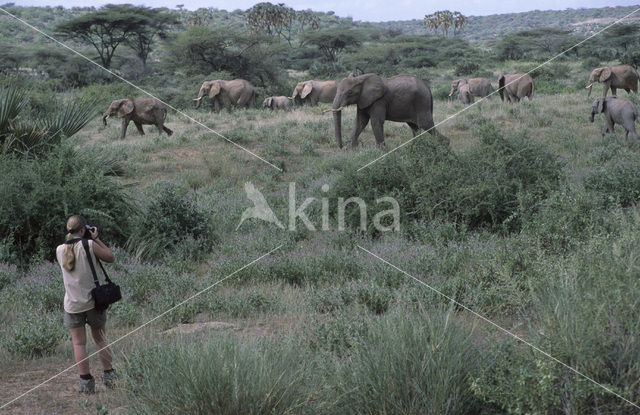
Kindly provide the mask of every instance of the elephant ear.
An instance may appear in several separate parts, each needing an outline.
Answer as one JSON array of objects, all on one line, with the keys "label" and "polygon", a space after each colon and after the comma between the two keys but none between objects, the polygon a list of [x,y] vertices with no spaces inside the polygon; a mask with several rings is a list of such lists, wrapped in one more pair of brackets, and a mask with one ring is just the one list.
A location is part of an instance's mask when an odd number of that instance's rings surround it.
[{"label": "elephant ear", "polygon": [[123,117],[133,112],[134,108],[134,104],[132,100],[130,99],[123,99],[119,105],[118,108],[118,115],[119,117]]},{"label": "elephant ear", "polygon": [[311,83],[306,83],[301,93],[300,97],[303,99],[305,98],[312,92],[313,86]]},{"label": "elephant ear", "polygon": [[610,67],[605,67],[601,72],[599,78],[599,82],[602,82],[600,83],[607,81],[610,77],[612,73],[612,72]]},{"label": "elephant ear", "polygon": [[220,93],[221,87],[220,82],[218,82],[214,81],[210,86],[209,92],[208,94],[209,98],[213,98]]},{"label": "elephant ear", "polygon": [[267,107],[271,107],[272,105],[273,98],[272,97],[268,97],[266,100],[266,105]]},{"label": "elephant ear", "polygon": [[362,89],[357,104],[359,108],[367,108],[370,106],[376,101],[383,97],[387,91],[387,88],[382,78],[377,75],[365,75],[362,84]]}]

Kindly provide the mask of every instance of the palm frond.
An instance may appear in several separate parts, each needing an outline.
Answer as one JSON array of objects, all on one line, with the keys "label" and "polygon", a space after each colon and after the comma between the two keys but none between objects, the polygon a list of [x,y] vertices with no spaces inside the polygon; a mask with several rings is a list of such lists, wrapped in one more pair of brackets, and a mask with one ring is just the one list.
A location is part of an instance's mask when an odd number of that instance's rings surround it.
[{"label": "palm frond", "polygon": [[94,104],[84,101],[72,101],[66,104],[61,104],[56,111],[45,118],[44,125],[54,139],[58,141],[63,137],[68,138],[72,136],[82,129],[94,116],[96,112]]},{"label": "palm frond", "polygon": [[2,136],[7,133],[11,126],[11,122],[16,118],[27,102],[27,91],[14,86],[10,86],[6,87],[0,87],[0,140],[2,140]]}]

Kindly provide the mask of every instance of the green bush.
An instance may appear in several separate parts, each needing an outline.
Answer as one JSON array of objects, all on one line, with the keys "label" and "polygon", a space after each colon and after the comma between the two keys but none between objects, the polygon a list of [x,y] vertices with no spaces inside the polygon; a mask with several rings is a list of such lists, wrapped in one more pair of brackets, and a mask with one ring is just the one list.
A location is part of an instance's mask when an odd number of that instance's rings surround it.
[{"label": "green bush", "polygon": [[636,204],[640,199],[640,157],[633,155],[622,159],[616,158],[611,160],[601,168],[588,174],[584,181],[586,189],[595,192],[609,204],[618,203],[623,206],[630,206]]},{"label": "green bush", "polygon": [[4,263],[0,263],[0,291],[18,279],[20,275],[16,266],[12,264]]},{"label": "green bush", "polygon": [[313,371],[307,369],[309,364],[297,350],[288,344],[280,345],[235,339],[230,337],[213,337],[205,342],[193,342],[189,344],[162,344],[137,351],[129,355],[124,371],[124,385],[133,396],[133,412],[143,414],[174,414],[178,412],[206,414],[277,414],[300,413],[302,406],[310,400],[314,392],[313,388],[309,387],[308,380]]},{"label": "green bush", "polygon": [[[621,231],[614,235],[596,235],[581,244],[572,252],[547,267],[547,274],[542,276],[529,313],[531,317],[527,340],[555,358],[632,402],[640,400],[640,391],[637,374],[640,369],[640,316],[637,311],[637,300],[640,296],[640,282],[636,277],[640,264],[638,260],[640,217],[635,213],[632,217],[618,217]],[[568,407],[575,413],[632,413],[630,405],[603,388],[523,344],[517,344],[510,339],[494,347],[486,364],[474,382],[474,391],[482,398],[501,407],[511,414],[534,414],[565,413]]]},{"label": "green bush", "polygon": [[[412,220],[420,221],[441,219],[464,225],[470,229],[485,228],[492,231],[516,231],[520,229],[522,214],[535,211],[538,205],[548,194],[559,186],[562,166],[550,152],[527,137],[518,135],[506,137],[486,121],[481,120],[475,134],[479,136],[479,142],[460,154],[456,154],[448,147],[429,136],[411,143],[405,154],[395,153],[360,171],[356,170],[360,165],[355,165],[338,178],[332,189],[334,198],[358,196],[367,202],[367,213],[370,217],[388,206],[374,202],[381,196],[392,196],[399,202],[401,214],[401,224],[406,224],[409,212]],[[355,204],[350,204],[345,211],[346,223],[353,229],[358,229],[360,221],[359,210]],[[376,235],[372,220],[367,231]]]},{"label": "green bush", "polygon": [[122,244],[126,239],[128,220],[131,216],[132,208],[130,198],[123,185],[112,178],[112,164],[89,158],[66,144],[60,144],[45,156],[35,160],[28,160],[9,157],[0,157],[0,176],[4,178],[0,183],[0,192],[3,196],[0,200],[0,234],[9,236],[12,251],[9,257],[0,259],[15,261],[20,264],[35,263],[42,259],[54,259],[56,246],[64,241],[66,220],[73,214],[80,214],[86,217],[90,223],[99,227],[103,238],[108,244]]},{"label": "green bush", "polygon": [[197,257],[211,247],[215,240],[212,224],[203,209],[199,205],[194,193],[172,182],[159,182],[150,189],[152,196],[143,207],[132,227],[127,246],[138,258],[156,258],[163,254],[168,249],[174,249],[184,241],[191,238],[200,244],[191,244],[194,248],[192,255]]},{"label": "green bush", "polygon": [[33,358],[40,357],[52,354],[60,343],[65,337],[65,332],[60,313],[56,314],[35,313],[29,315],[24,319],[20,321],[10,329],[10,333],[5,341],[5,348],[13,355],[20,358]]}]

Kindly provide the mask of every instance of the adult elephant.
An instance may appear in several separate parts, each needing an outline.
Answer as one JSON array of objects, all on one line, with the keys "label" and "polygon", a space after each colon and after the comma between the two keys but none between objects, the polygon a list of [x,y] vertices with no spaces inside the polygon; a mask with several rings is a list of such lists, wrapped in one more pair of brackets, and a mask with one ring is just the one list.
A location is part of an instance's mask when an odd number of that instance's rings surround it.
[{"label": "adult elephant", "polygon": [[592,71],[589,78],[588,84],[585,88],[589,90],[588,96],[590,96],[592,91],[592,87],[595,82],[603,83],[603,97],[606,97],[610,87],[613,95],[616,95],[617,88],[624,89],[628,93],[632,90],[637,93],[638,80],[639,78],[637,71],[629,65],[620,65],[618,66],[610,66],[597,68]]},{"label": "adult elephant", "polygon": [[125,138],[127,127],[132,120],[142,136],[144,133],[142,125],[155,125],[161,135],[164,130],[170,137],[173,132],[164,125],[167,111],[166,106],[155,98],[147,97],[141,98],[130,98],[114,100],[104,114],[102,119],[105,126],[107,125],[107,118],[114,115],[122,119],[121,130],[121,139]]},{"label": "adult elephant", "polygon": [[400,75],[389,78],[382,78],[375,74],[366,74],[355,77],[352,74],[340,81],[332,106],[336,139],[339,147],[343,147],[341,131],[341,111],[346,105],[357,104],[357,114],[355,126],[351,138],[351,143],[353,147],[357,146],[358,137],[370,120],[378,146],[384,144],[384,134],[383,125],[385,120],[408,123],[415,137],[419,129],[427,130],[433,135],[438,137],[442,140],[448,142],[448,138],[435,131],[433,119],[433,101],[431,92],[427,85],[419,78],[409,75]]},{"label": "adult elephant", "polygon": [[518,73],[503,75],[498,79],[499,88],[499,92],[502,100],[510,103],[519,102],[522,98],[526,97],[531,100],[534,90],[534,81],[527,73]]},{"label": "adult elephant", "polygon": [[198,101],[195,108],[199,108],[202,99],[206,96],[213,100],[215,112],[219,112],[221,106],[228,109],[232,106],[246,107],[255,106],[255,94],[254,89],[250,82],[243,79],[236,79],[228,81],[224,80],[204,81],[199,91],[198,96],[194,101]]},{"label": "adult elephant", "polygon": [[468,79],[464,78],[452,81],[451,89],[449,96],[452,100],[453,95],[458,92],[458,88],[462,85],[467,84],[469,92],[472,96],[481,97],[486,97],[490,95],[492,91],[492,87],[491,83],[488,79],[484,78],[470,78]]},{"label": "adult elephant", "polygon": [[293,91],[291,99],[296,103],[296,98],[299,97],[302,102],[306,102],[313,106],[317,105],[320,102],[331,103],[336,95],[337,83],[336,81],[324,81],[308,80],[297,84]]}]

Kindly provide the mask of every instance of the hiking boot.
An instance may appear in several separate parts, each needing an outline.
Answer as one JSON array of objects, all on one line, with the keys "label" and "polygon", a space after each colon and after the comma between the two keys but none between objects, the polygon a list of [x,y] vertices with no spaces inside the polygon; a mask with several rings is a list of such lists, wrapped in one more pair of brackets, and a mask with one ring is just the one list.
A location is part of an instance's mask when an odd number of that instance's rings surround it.
[{"label": "hiking boot", "polygon": [[100,375],[103,383],[107,388],[112,389],[114,388],[116,378],[116,374],[114,369],[111,370]]},{"label": "hiking boot", "polygon": [[80,379],[79,382],[78,386],[79,384],[78,392],[82,394],[91,394],[95,393],[95,380],[96,379],[92,378],[90,379]]}]

